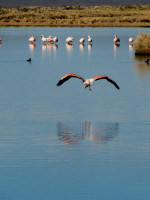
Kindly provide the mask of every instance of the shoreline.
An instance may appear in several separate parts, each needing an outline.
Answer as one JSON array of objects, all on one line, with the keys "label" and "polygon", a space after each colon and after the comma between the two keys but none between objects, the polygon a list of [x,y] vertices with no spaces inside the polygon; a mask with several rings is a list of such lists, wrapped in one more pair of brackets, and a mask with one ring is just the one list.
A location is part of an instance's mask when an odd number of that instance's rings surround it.
[{"label": "shoreline", "polygon": [[88,26],[78,25],[50,25],[52,26],[46,25],[33,25],[35,24],[29,25],[12,25],[6,24],[8,25],[0,24],[0,28],[5,27],[49,27],[53,28],[56,27],[60,28],[58,27],[63,28],[63,27],[66,28],[64,27],[76,28],[74,27],[81,28],[109,28],[114,27],[118,28],[116,27],[121,28],[133,28],[131,27],[136,28],[150,28],[150,24],[146,25],[138,25],[134,24],[133,26],[133,24],[127,25],[122,24],[118,25],[105,25],[107,24],[103,25],[97,26],[92,25],[94,26],[88,25],[90,26],[86,25]]},{"label": "shoreline", "polygon": [[29,7],[7,8],[0,8],[0,27],[5,26],[34,26],[61,27],[150,27],[150,5],[132,5],[128,6],[73,6],[51,7]]}]

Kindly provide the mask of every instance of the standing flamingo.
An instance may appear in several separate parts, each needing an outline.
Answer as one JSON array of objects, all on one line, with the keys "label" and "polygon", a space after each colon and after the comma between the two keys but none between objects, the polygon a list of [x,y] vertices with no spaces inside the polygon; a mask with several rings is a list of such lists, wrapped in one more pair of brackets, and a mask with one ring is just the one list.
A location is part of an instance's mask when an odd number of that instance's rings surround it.
[{"label": "standing flamingo", "polygon": [[41,38],[41,39],[44,43],[47,42],[47,37],[46,39],[42,33]]},{"label": "standing flamingo", "polygon": [[79,43],[83,44],[85,41],[85,39],[84,38],[80,38],[79,41]]},{"label": "standing flamingo", "polygon": [[47,39],[46,37],[46,41],[49,42],[53,42],[53,40],[51,36],[50,35]]},{"label": "standing flamingo", "polygon": [[88,42],[91,43],[92,41],[92,39],[89,35],[88,37]]},{"label": "standing flamingo", "polygon": [[58,42],[58,37],[55,36],[53,39],[53,42]]},{"label": "standing flamingo", "polygon": [[118,35],[114,35],[114,40],[113,38],[114,43],[116,43],[120,42],[120,39],[116,36]]},{"label": "standing flamingo", "polygon": [[33,36],[32,35],[29,39],[30,42],[33,43],[36,41],[35,37]]},{"label": "standing flamingo", "polygon": [[133,40],[134,41],[132,37],[130,37],[129,40],[130,45],[132,42],[133,44]]},{"label": "standing flamingo", "polygon": [[90,92],[91,90],[91,88],[90,87],[93,82],[101,79],[105,79],[111,83],[118,89],[120,89],[119,87],[112,79],[105,75],[102,75],[96,76],[90,79],[85,79],[78,75],[71,73],[67,73],[69,74],[64,75],[59,81],[57,84],[57,86],[59,86],[63,84],[64,82],[68,80],[72,77],[76,78],[81,79],[84,86],[86,89],[88,86],[89,90]]},{"label": "standing flamingo", "polygon": [[70,43],[74,41],[74,38],[72,37],[67,37],[66,40],[67,43]]}]

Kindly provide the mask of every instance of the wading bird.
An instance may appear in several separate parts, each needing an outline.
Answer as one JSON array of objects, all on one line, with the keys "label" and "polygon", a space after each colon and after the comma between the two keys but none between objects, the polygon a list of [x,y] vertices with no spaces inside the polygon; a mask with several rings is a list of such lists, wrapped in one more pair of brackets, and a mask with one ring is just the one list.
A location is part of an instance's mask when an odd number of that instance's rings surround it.
[{"label": "wading bird", "polygon": [[58,37],[55,36],[53,39],[53,42],[58,42]]},{"label": "wading bird", "polygon": [[51,36],[50,35],[47,39],[46,37],[46,41],[49,42],[53,42],[53,40]]},{"label": "wading bird", "polygon": [[33,43],[36,41],[35,37],[33,36],[32,35],[29,39],[30,42]]},{"label": "wading bird", "polygon": [[85,41],[85,39],[84,38],[80,38],[79,41],[79,43],[83,44]]},{"label": "wading bird", "polygon": [[47,37],[46,39],[42,33],[41,38],[41,39],[44,43],[47,42]]},{"label": "wading bird", "polygon": [[70,43],[74,41],[74,38],[72,37],[67,37],[66,40],[67,43]]},{"label": "wading bird", "polygon": [[145,63],[149,64],[149,57],[146,61],[145,59]]},{"label": "wading bird", "polygon": [[89,90],[90,92],[91,90],[91,88],[90,87],[93,82],[101,79],[105,79],[111,83],[118,89],[120,89],[119,87],[112,79],[105,75],[102,75],[96,76],[90,79],[85,79],[78,75],[71,73],[67,73],[69,74],[64,75],[59,81],[57,84],[57,86],[60,86],[61,85],[66,81],[73,77],[76,78],[81,79],[84,86],[86,89],[88,86]]},{"label": "wading bird", "polygon": [[129,38],[129,43],[133,43],[133,41],[134,41],[132,37]]},{"label": "wading bird", "polygon": [[88,42],[91,43],[92,41],[92,39],[89,35],[88,37]]},{"label": "wading bird", "polygon": [[116,36],[118,35],[114,35],[114,40],[113,38],[114,43],[116,43],[120,42],[120,39]]},{"label": "wading bird", "polygon": [[30,58],[25,61],[31,62],[31,58]]}]

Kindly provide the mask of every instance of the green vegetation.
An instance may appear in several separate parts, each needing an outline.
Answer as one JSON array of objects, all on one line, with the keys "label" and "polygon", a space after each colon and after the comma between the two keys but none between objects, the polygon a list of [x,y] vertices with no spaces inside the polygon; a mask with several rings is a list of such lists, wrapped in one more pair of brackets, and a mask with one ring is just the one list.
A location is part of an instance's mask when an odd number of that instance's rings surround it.
[{"label": "green vegetation", "polygon": [[150,5],[144,6],[146,5],[132,5],[130,6],[73,6],[51,7],[25,7],[11,8],[13,9],[7,8],[0,8],[0,26],[88,26],[99,27],[103,26],[110,27],[108,26],[129,27],[150,27]]},{"label": "green vegetation", "polygon": [[143,32],[141,32],[136,38],[136,39],[133,43],[133,47],[135,51],[135,54],[142,55],[150,54],[150,34],[147,34]]}]

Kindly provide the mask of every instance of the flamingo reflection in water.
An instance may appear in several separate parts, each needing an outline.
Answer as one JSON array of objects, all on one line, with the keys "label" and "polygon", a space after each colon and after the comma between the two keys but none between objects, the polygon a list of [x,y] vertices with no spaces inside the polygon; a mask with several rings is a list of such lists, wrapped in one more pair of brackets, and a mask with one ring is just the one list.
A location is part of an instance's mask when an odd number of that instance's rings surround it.
[{"label": "flamingo reflection in water", "polygon": [[129,44],[129,52],[131,55],[134,50],[133,45],[131,44]]},{"label": "flamingo reflection in water", "polygon": [[66,48],[68,56],[70,57],[72,53],[73,49],[74,45],[73,47],[73,44],[69,43],[66,43]]},{"label": "flamingo reflection in water", "polygon": [[51,51],[53,50],[55,56],[56,56],[56,52],[57,52],[58,45],[54,43],[46,43],[48,44],[43,44],[42,47],[42,58],[45,54],[46,56],[46,52],[48,55],[51,55]]},{"label": "flamingo reflection in water", "polygon": [[82,44],[79,44],[79,48],[82,53],[84,49],[84,44],[80,43]]},{"label": "flamingo reflection in water", "polygon": [[117,49],[120,47],[120,44],[115,44],[113,45],[114,49],[114,55],[116,56]]},{"label": "flamingo reflection in water", "polygon": [[34,43],[29,43],[29,48],[31,52],[33,52],[35,47],[36,47],[36,44]]},{"label": "flamingo reflection in water", "polygon": [[72,127],[63,123],[59,122],[57,125],[57,132],[59,139],[68,145],[75,144],[79,143],[81,140],[89,141],[93,142],[97,144],[101,144],[106,143],[114,139],[119,133],[119,123],[98,123],[84,122],[81,126],[77,124],[76,126],[73,125]]},{"label": "flamingo reflection in water", "polygon": [[92,44],[88,44],[88,52],[90,52],[92,47]]}]

